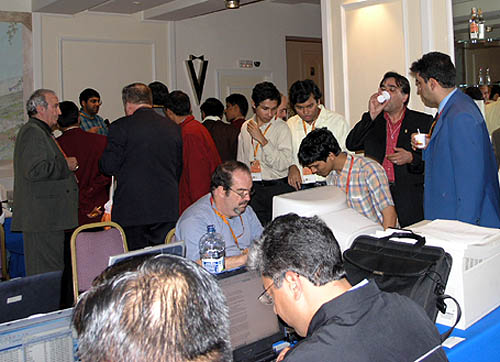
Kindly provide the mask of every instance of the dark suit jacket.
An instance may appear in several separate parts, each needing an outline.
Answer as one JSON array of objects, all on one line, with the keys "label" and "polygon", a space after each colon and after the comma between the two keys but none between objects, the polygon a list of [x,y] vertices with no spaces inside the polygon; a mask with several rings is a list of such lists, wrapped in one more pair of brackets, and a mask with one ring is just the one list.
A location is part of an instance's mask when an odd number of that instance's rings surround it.
[{"label": "dark suit jacket", "polygon": [[166,222],[175,222],[178,217],[178,208],[179,200],[178,187],[182,169],[182,141],[180,127],[171,120],[156,113],[153,109],[144,107],[136,110],[132,115],[120,118],[111,124],[108,137],[108,144],[100,161],[100,168],[103,173],[116,176],[117,186],[114,196],[112,214],[112,220],[123,226],[135,226]]},{"label": "dark suit jacket", "polygon": [[498,129],[497,129],[491,134],[493,147],[495,155],[497,161],[497,165],[498,165],[500,169],[500,128]]},{"label": "dark suit jacket", "polygon": [[[423,201],[424,165],[422,159],[421,151],[414,151],[411,147],[411,134],[416,133],[418,128],[423,133],[427,133],[432,122],[432,116],[419,112],[407,109],[398,136],[397,146],[413,153],[413,162],[402,166],[394,165],[395,182],[391,189],[400,225],[404,227],[422,220],[424,216],[423,209]],[[385,157],[386,149],[386,121],[382,111],[373,122],[367,111],[350,132],[346,140],[346,146],[351,151],[365,150],[365,156],[375,159],[381,165]]]},{"label": "dark suit jacket", "polygon": [[236,160],[238,140],[239,131],[232,125],[226,124],[221,121],[210,120],[206,120],[202,123],[207,129],[210,133],[214,141],[222,161],[223,162],[231,160]]},{"label": "dark suit jacket", "polygon": [[79,167],[75,174],[78,180],[79,194],[79,203],[78,216],[80,225],[100,221],[102,215],[97,215],[92,218],[87,215],[95,208],[100,206],[102,211],[104,211],[104,204],[109,200],[109,187],[111,182],[111,178],[102,174],[99,170],[98,163],[107,145],[107,138],[105,136],[84,131],[81,128],[77,127],[65,131],[57,140],[67,156],[76,157],[78,162]]},{"label": "dark suit jacket", "polygon": [[35,118],[30,118],[28,122],[22,126],[16,138],[14,154],[14,204],[13,217],[11,229],[14,231],[33,232],[59,231],[73,228],[78,225],[77,213],[78,205],[78,187],[74,174],[69,170],[65,158],[51,134],[51,130],[47,124]]},{"label": "dark suit jacket", "polygon": [[425,167],[425,181],[424,208],[425,218],[430,220],[439,219],[445,219],[458,220],[482,226],[500,228],[500,194],[496,161],[484,119],[476,104],[470,97],[457,90],[448,100],[435,127],[428,145],[424,151]]}]

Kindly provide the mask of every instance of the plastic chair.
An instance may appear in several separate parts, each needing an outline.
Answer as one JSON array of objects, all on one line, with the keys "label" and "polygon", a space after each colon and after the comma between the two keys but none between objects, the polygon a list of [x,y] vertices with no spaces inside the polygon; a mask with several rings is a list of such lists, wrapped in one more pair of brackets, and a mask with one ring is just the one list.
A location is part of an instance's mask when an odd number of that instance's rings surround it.
[{"label": "plastic chair", "polygon": [[7,255],[6,248],[5,235],[4,226],[0,224],[0,258],[1,276],[1,280],[9,280],[10,278],[8,273],[7,262]]},{"label": "plastic chair", "polygon": [[176,238],[175,237],[175,228],[172,228],[167,234],[165,240],[165,244],[168,244],[172,242],[175,242]]},{"label": "plastic chair", "polygon": [[[75,302],[76,303],[80,293],[90,288],[93,280],[97,276],[108,266],[109,257],[113,255],[121,254],[128,251],[125,234],[122,228],[116,223],[110,221],[87,224],[79,227],[73,232],[71,239],[71,256],[73,279],[73,287]],[[88,231],[96,228],[107,228],[99,231]]]}]

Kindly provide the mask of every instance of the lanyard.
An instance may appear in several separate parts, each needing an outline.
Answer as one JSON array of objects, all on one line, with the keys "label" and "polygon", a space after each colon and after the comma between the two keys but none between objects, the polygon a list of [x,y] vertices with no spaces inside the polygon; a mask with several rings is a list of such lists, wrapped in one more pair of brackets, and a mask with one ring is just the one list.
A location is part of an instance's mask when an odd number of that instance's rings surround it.
[{"label": "lanyard", "polygon": [[228,221],[226,217],[217,210],[213,205],[213,197],[210,197],[210,200],[211,206],[216,215],[220,217],[223,221],[229,228],[233,238],[236,245],[240,251],[244,251],[240,247],[238,241],[238,237],[242,236],[244,232],[244,224],[241,215],[239,215],[240,220],[243,228],[243,232],[237,237],[234,232]]},{"label": "lanyard", "polygon": [[351,161],[348,174],[346,188],[346,195],[348,196],[349,193],[350,181],[352,170],[354,160],[354,156],[353,158],[352,156]]},{"label": "lanyard", "polygon": [[[55,143],[60,151],[63,155],[66,160],[67,156],[66,154],[58,142],[56,138],[52,135],[51,136],[52,138]],[[79,183],[78,179],[75,172],[73,172],[73,174],[77,183]]]},{"label": "lanyard", "polygon": [[[306,122],[303,120],[302,119],[303,129],[306,136],[308,133],[306,127]],[[315,129],[315,124],[317,120],[317,119],[313,121],[312,126],[312,131],[316,130]]]},{"label": "lanyard", "polygon": [[[257,144],[254,149],[254,159],[256,159],[258,149],[260,145],[261,144],[257,142]],[[272,124],[271,122],[266,128],[263,133],[263,135],[264,137]],[[254,144],[253,139],[252,137],[251,143],[252,141],[252,145]]]}]

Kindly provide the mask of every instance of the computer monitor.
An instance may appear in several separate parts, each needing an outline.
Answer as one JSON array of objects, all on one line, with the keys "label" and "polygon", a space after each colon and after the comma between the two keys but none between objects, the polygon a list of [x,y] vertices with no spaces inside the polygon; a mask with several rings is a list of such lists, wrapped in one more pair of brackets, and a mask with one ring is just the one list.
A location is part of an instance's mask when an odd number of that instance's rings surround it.
[{"label": "computer monitor", "polygon": [[26,362],[30,361],[41,362],[71,362],[78,361],[77,356],[77,343],[76,332],[72,327],[71,322],[73,309],[72,308],[0,324],[0,361],[7,361]]},{"label": "computer monitor", "polygon": [[149,255],[151,256],[161,254],[168,254],[180,256],[185,257],[185,241],[179,241],[174,243],[164,244],[159,245],[152,247],[147,247],[143,249],[136,250],[129,252],[113,256],[110,256],[108,266],[139,256]]},{"label": "computer monitor", "polygon": [[263,289],[261,278],[254,272],[248,271],[244,267],[217,275],[219,284],[226,298],[230,315],[230,335],[234,361],[269,361],[277,358],[273,349],[273,344],[284,339],[284,332],[275,313],[272,306],[262,304],[257,298],[262,293]]}]

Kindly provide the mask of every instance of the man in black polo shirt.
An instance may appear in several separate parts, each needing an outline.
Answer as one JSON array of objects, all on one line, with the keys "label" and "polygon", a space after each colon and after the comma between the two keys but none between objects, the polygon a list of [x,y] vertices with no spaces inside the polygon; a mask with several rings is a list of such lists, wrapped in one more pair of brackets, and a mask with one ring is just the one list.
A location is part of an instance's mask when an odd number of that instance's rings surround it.
[{"label": "man in black polo shirt", "polygon": [[440,345],[441,341],[437,329],[421,307],[405,296],[380,291],[376,284],[365,280],[352,287],[347,280],[338,244],[331,230],[317,217],[307,218],[289,214],[277,218],[266,227],[259,241],[255,241],[249,252],[248,266],[262,275],[264,291],[258,299],[265,304],[274,304],[274,311],[303,338],[293,349],[282,352],[277,360],[292,361],[414,361],[430,352],[425,361],[448,361]]}]

